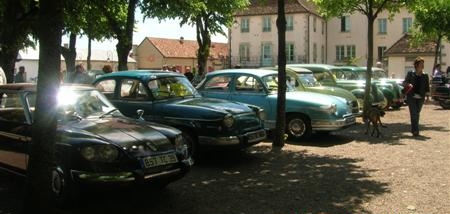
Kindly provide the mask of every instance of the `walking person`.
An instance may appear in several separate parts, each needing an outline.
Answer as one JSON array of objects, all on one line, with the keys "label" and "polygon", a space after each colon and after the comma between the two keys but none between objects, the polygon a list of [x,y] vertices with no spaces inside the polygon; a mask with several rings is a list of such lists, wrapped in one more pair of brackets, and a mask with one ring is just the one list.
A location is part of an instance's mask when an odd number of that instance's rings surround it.
[{"label": "walking person", "polygon": [[14,82],[17,83],[21,83],[26,82],[26,75],[25,68],[24,66],[20,66],[18,71],[14,78]]},{"label": "walking person", "polygon": [[414,70],[408,72],[405,78],[404,83],[404,87],[408,88],[412,87],[406,95],[407,97],[407,103],[409,108],[411,125],[411,132],[414,137],[419,136],[419,123],[420,113],[425,100],[428,102],[429,100],[430,87],[429,84],[429,78],[427,74],[423,73],[424,65],[424,61],[422,57],[417,57],[414,62]]}]

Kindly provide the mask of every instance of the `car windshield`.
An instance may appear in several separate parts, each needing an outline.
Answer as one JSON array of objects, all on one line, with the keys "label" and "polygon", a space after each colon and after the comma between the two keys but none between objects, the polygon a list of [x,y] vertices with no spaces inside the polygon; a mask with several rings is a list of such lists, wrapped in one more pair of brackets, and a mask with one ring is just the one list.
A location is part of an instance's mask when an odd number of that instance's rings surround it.
[{"label": "car windshield", "polygon": [[152,94],[155,99],[162,99],[178,97],[192,96],[197,94],[196,89],[192,85],[188,79],[184,77],[165,77],[163,78],[153,79],[148,82],[148,87]]},{"label": "car windshield", "polygon": [[66,118],[68,116],[74,116],[83,118],[94,117],[102,116],[111,112],[117,109],[108,101],[106,97],[96,90],[73,90],[69,87],[62,87],[59,92],[57,97],[58,107],[58,116]]},{"label": "car windshield", "polygon": [[298,73],[299,79],[302,83],[304,86],[308,87],[321,86],[321,84],[317,81],[312,73]]},{"label": "car windshield", "polygon": [[[272,74],[270,75],[269,75],[262,77],[263,84],[268,88],[271,93],[277,92],[278,88],[278,74]],[[287,83],[286,86],[287,86],[286,91],[295,91],[294,85],[297,83],[293,82],[297,80],[298,79],[293,77],[287,76],[286,83]]]},{"label": "car windshield", "polygon": [[334,84],[336,83],[336,79],[335,78],[332,74],[331,72],[327,71],[316,71],[318,72],[314,72],[314,76],[317,81],[324,85]]}]

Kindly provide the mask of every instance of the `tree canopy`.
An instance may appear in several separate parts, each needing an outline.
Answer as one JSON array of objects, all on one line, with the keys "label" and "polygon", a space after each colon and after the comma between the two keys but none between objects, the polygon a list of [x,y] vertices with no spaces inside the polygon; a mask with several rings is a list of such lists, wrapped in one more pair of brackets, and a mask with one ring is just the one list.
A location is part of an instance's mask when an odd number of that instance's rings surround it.
[{"label": "tree canopy", "polygon": [[425,41],[434,41],[436,44],[435,60],[434,64],[438,63],[438,57],[440,61],[440,48],[442,39],[450,39],[450,0],[417,0],[417,3],[410,6],[410,8],[413,12],[415,16],[415,28],[413,31],[413,42],[415,46]]},{"label": "tree canopy", "polygon": [[248,6],[249,4],[249,0],[227,0],[205,1],[198,0],[188,1],[176,1],[154,0],[143,0],[141,8],[145,18],[172,19],[178,18],[181,19],[180,26],[187,24],[196,28],[197,36],[197,41],[199,45],[198,56],[199,75],[205,74],[205,68],[207,60],[209,56],[209,50],[211,42],[211,34],[219,34],[226,35],[222,27],[225,26],[229,27],[233,22],[233,16],[235,12]]},{"label": "tree canopy", "polygon": [[391,16],[397,12],[398,12],[400,8],[406,6],[406,0],[332,0],[334,1],[326,0],[308,0],[315,3],[318,7],[319,12],[322,16],[326,18],[339,17],[348,14],[352,14],[356,12],[360,13],[366,16],[368,21],[367,32],[368,49],[367,58],[367,69],[365,89],[365,97],[364,101],[363,114],[366,112],[370,102],[369,101],[371,86],[372,69],[374,60],[373,53],[373,30],[374,22],[378,15],[383,11],[388,11]]}]

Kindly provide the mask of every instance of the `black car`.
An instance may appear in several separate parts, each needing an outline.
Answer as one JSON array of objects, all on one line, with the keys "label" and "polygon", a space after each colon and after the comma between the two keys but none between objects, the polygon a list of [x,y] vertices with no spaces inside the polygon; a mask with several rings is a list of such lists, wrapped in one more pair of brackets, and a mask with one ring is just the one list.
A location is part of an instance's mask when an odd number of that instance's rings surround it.
[{"label": "black car", "polygon": [[431,94],[432,98],[439,103],[440,106],[444,109],[450,109],[450,78],[446,78],[445,76],[438,76],[432,78],[430,86]]},{"label": "black car", "polygon": [[[122,186],[126,184],[133,186],[148,184],[164,186],[171,182],[181,178],[188,172],[193,163],[181,133],[178,129],[168,126],[125,117],[98,91],[94,87],[77,85],[63,85],[56,96],[58,101],[57,114],[57,127],[55,147],[56,161],[53,168],[52,189],[58,203],[66,203],[71,197],[79,185],[94,186]],[[10,84],[0,85],[0,169],[18,175],[25,176],[30,146],[36,95],[36,84]]]},{"label": "black car", "polygon": [[228,100],[202,97],[184,75],[179,73],[153,70],[118,71],[98,77],[93,84],[125,115],[131,117],[136,116],[135,112],[140,109],[145,111],[142,117],[146,120],[169,125],[180,129],[187,140],[189,149],[194,159],[199,157],[202,151],[213,149],[235,149],[239,150],[256,144],[266,139],[266,132],[263,125],[263,121],[265,113],[263,109],[256,106]]}]

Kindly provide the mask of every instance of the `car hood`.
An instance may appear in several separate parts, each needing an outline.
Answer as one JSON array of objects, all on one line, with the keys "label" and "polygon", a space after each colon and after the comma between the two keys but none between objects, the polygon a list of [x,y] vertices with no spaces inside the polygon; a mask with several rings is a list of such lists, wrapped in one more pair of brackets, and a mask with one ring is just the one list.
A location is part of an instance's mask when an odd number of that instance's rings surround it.
[{"label": "car hood", "polygon": [[346,105],[346,101],[344,98],[331,95],[323,94],[312,92],[295,91],[291,91],[286,93],[286,100],[295,103],[295,101],[299,101],[305,103],[309,103],[312,105],[318,106],[323,105],[329,105],[333,103],[338,105],[339,106]]},{"label": "car hood", "polygon": [[[70,137],[75,142],[85,142],[92,139],[93,141],[106,142],[114,144],[124,149],[134,146],[144,145],[151,146],[159,151],[172,148],[172,145],[167,137],[153,127],[155,124],[151,125],[142,121],[134,120],[123,117],[110,117],[100,118],[96,117],[95,119],[86,119],[70,121],[59,127],[59,129],[63,131],[65,135]],[[170,127],[163,127],[164,129],[168,129]],[[78,139],[84,139],[81,141]]]},{"label": "car hood", "polygon": [[308,91],[325,94],[341,97],[351,101],[355,101],[358,99],[349,91],[338,87],[324,86],[314,86],[312,87],[308,87]]},{"label": "car hood", "polygon": [[233,115],[252,112],[252,110],[247,105],[237,102],[219,99],[200,97],[202,98],[196,98],[191,98],[173,101],[160,106],[159,107],[158,112],[163,112],[168,115],[173,114],[184,115],[188,115],[195,116],[195,112],[201,112],[203,113],[198,115],[208,115],[204,112],[209,112],[212,114],[221,114],[219,115],[228,114],[233,114]]}]

